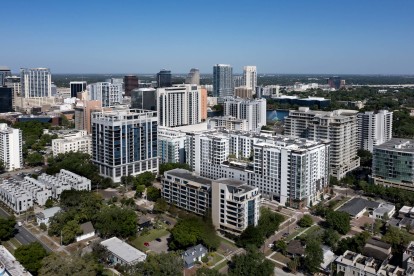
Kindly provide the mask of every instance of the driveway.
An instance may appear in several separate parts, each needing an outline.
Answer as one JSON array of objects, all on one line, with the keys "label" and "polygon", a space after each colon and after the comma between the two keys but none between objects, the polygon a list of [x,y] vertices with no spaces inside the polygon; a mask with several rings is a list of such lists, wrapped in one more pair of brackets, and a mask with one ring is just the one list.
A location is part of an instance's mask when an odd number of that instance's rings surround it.
[{"label": "driveway", "polygon": [[154,240],[148,243],[150,244],[148,248],[148,249],[159,254],[160,253],[169,251],[168,250],[168,238],[169,240],[171,233],[160,238],[162,240],[159,242],[155,240]]}]

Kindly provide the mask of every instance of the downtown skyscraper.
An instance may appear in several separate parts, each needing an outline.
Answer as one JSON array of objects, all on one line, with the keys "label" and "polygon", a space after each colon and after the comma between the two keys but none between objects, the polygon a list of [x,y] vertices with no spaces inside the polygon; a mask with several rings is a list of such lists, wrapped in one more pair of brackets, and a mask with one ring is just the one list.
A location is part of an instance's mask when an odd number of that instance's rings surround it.
[{"label": "downtown skyscraper", "polygon": [[34,98],[51,97],[51,71],[47,68],[21,68],[21,86],[22,96],[25,98]]},{"label": "downtown skyscraper", "polygon": [[254,92],[257,85],[257,70],[256,66],[244,66],[243,69],[243,77],[245,84],[246,87],[251,88],[252,92],[253,90]]},{"label": "downtown skyscraper", "polygon": [[216,97],[222,98],[233,95],[233,70],[231,66],[226,64],[216,64],[213,68],[213,96]]}]

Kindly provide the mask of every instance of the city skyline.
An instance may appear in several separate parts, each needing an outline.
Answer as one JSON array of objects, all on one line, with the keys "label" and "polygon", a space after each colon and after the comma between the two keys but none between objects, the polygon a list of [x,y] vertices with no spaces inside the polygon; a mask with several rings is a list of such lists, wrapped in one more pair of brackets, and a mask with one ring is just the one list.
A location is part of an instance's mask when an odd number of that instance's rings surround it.
[{"label": "city skyline", "polygon": [[[9,66],[14,73],[21,68],[48,67],[54,73],[94,73],[98,74],[117,73],[157,72],[164,68],[176,73],[186,73],[192,68],[199,68],[202,74],[212,73],[214,64],[218,63],[229,64],[234,68],[234,73],[241,73],[244,65],[257,65],[258,73],[295,74],[414,74],[414,56],[411,49],[414,41],[413,20],[410,12],[414,6],[414,2],[406,1],[395,2],[387,1],[376,1],[375,5],[369,2],[349,1],[344,5],[327,1],[306,1],[276,2],[272,1],[250,2],[246,1],[197,3],[186,1],[175,3],[166,1],[144,2],[124,1],[120,4],[113,1],[85,2],[75,1],[65,2],[44,1],[32,2],[3,3],[4,10],[19,10],[19,18],[12,12],[3,14],[3,20],[8,23],[4,36],[5,40],[0,47],[2,65]],[[76,11],[75,18],[71,11]]]}]

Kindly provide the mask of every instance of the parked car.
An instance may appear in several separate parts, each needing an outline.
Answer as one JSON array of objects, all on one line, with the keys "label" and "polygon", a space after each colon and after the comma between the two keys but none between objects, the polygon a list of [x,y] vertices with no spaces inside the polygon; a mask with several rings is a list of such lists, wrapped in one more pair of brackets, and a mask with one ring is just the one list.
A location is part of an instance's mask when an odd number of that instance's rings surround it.
[{"label": "parked car", "polygon": [[149,247],[149,243],[147,241],[146,243],[145,241],[144,246]]},{"label": "parked car", "polygon": [[274,245],[274,243],[270,243],[269,245],[268,243],[268,248],[272,248]]},{"label": "parked car", "polygon": [[290,234],[289,233],[285,233],[281,236],[286,237]]},{"label": "parked car", "polygon": [[159,238],[154,239],[158,242],[159,242],[163,241]]}]

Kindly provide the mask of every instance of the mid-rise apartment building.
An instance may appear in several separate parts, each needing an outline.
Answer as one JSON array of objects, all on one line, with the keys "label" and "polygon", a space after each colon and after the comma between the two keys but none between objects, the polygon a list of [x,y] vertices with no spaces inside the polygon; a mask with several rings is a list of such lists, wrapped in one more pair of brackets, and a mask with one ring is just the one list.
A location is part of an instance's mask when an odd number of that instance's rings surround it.
[{"label": "mid-rise apartment building", "polygon": [[238,119],[244,119],[248,121],[248,130],[259,132],[261,129],[261,127],[266,125],[266,99],[245,99],[229,97],[225,97],[223,105],[224,110],[223,115],[226,116],[230,116],[234,117]]},{"label": "mid-rise apartment building", "polygon": [[382,185],[389,187],[395,187],[414,191],[414,140],[408,139],[394,138],[378,146],[374,146],[373,154],[372,175],[375,184]]},{"label": "mid-rise apartment building", "polygon": [[161,182],[162,186],[161,195],[167,202],[185,210],[201,215],[211,214],[213,223],[218,230],[232,233],[238,235],[250,225],[257,225],[259,216],[260,202],[260,195],[257,188],[249,186],[246,182],[232,179],[219,179],[215,181],[198,175],[183,169],[175,169],[165,172]]},{"label": "mid-rise apartment building", "polygon": [[260,193],[265,197],[293,207],[300,208],[314,204],[329,185],[329,159],[330,145],[329,141],[320,139],[315,141],[285,136],[257,135],[247,132],[243,132],[219,130],[214,130],[209,132],[188,134],[186,144],[186,161],[194,172],[211,179],[228,178],[241,180],[254,187],[258,188]]},{"label": "mid-rise apartment building", "polygon": [[358,145],[358,134],[357,111],[351,110],[336,110],[331,112],[319,111],[313,111],[306,107],[301,107],[297,110],[290,110],[289,116],[285,118],[285,135],[307,138],[312,140],[323,139],[327,139],[331,141],[330,154],[330,174],[339,179],[343,178],[347,173],[359,167],[360,160],[357,155]]},{"label": "mid-rise apartment building", "polygon": [[392,132],[393,112],[385,110],[380,110],[377,112],[372,112],[358,113],[358,122],[359,148],[373,152],[373,147],[384,143],[388,141],[392,138]]},{"label": "mid-rise apartment building", "polygon": [[157,103],[159,122],[159,126],[171,127],[197,124],[201,122],[201,88],[195,85],[190,85],[187,84],[183,85],[175,85],[174,87],[158,88],[157,91]]},{"label": "mid-rise apartment building", "polygon": [[52,92],[51,73],[48,68],[23,68],[20,70],[21,74],[21,85],[22,97],[27,98],[35,98],[52,97]]},{"label": "mid-rise apartment building", "polygon": [[98,166],[100,174],[104,176],[109,177],[115,182],[119,182],[122,176],[135,175],[148,171],[156,173],[158,169],[157,144],[157,113],[154,111],[130,109],[101,112],[92,112],[92,161]]},{"label": "mid-rise apartment building", "polygon": [[52,140],[52,151],[54,156],[55,156],[61,153],[66,153],[71,151],[75,152],[79,152],[91,154],[91,148],[92,150],[91,143],[92,139],[91,135],[87,135],[87,131],[82,129],[80,130],[62,130],[54,131],[44,130],[44,134],[45,133],[57,134],[58,138]]},{"label": "mid-rise apartment building", "polygon": [[4,123],[0,123],[0,160],[2,161],[6,171],[11,171],[17,169],[23,168],[22,144],[22,131],[19,129],[15,129],[10,127]]},{"label": "mid-rise apartment building", "polygon": [[116,105],[121,104],[123,100],[122,92],[123,92],[122,83],[101,82],[97,83],[91,84],[86,87],[89,92],[90,100],[100,101],[102,103],[102,107],[108,107]]},{"label": "mid-rise apartment building", "polygon": [[234,179],[223,178],[213,181],[212,186],[212,200],[211,207],[212,221],[216,229],[238,235],[250,225],[257,226],[260,213],[260,194],[258,188],[248,185],[247,182]]},{"label": "mid-rise apartment building", "polygon": [[167,202],[185,210],[201,215],[205,215],[207,212],[211,212],[211,192],[212,180],[207,178],[202,177],[183,169],[175,169],[164,172],[161,182],[162,186],[161,195]]},{"label": "mid-rise apartment building", "polygon": [[245,119],[238,119],[234,117],[230,116],[218,116],[216,117],[212,117],[208,119],[208,127],[212,129],[217,128],[224,128],[228,130],[246,131],[250,131],[248,121]]},{"label": "mid-rise apartment building", "polygon": [[251,91],[255,91],[255,89],[257,85],[257,70],[256,66],[244,66],[243,69],[243,78],[245,82],[245,86],[251,89]]}]

